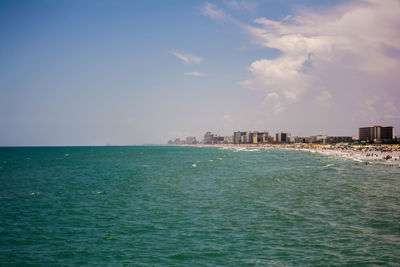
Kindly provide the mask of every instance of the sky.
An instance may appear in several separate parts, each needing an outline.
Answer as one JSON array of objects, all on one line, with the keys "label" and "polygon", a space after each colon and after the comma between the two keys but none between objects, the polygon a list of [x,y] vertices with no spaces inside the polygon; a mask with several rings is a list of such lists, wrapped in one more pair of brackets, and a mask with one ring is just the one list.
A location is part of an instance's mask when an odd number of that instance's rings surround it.
[{"label": "sky", "polygon": [[0,0],[0,146],[115,145],[162,144],[171,139],[195,136],[200,140],[207,130],[219,135],[232,135],[234,131],[268,131],[271,135],[284,130],[296,136],[307,136],[319,134],[357,136],[359,127],[378,125],[395,127],[395,134],[399,136],[400,120],[400,0],[334,0],[326,1],[312,0],[218,1],[72,0]]}]

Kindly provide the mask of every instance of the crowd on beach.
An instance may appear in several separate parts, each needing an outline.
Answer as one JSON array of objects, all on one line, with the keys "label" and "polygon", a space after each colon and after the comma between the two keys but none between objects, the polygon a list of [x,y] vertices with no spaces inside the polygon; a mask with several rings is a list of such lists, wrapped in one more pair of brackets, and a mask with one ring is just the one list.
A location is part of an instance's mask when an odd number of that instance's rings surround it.
[{"label": "crowd on beach", "polygon": [[277,149],[304,151],[315,153],[321,153],[319,154],[338,156],[348,158],[360,162],[365,162],[365,164],[379,163],[391,166],[400,166],[400,145],[359,145],[337,144],[220,144],[216,146],[239,148],[254,148]]},{"label": "crowd on beach", "polygon": [[303,145],[305,144],[294,144],[292,145],[270,145],[266,147],[279,148],[294,150],[301,150],[328,155],[342,156],[343,157],[350,158],[357,161],[362,161],[367,164],[380,162],[381,163],[387,164],[392,166],[396,165],[400,165],[400,145],[372,145],[368,146],[362,145],[347,145],[339,144],[333,145],[311,144]]}]

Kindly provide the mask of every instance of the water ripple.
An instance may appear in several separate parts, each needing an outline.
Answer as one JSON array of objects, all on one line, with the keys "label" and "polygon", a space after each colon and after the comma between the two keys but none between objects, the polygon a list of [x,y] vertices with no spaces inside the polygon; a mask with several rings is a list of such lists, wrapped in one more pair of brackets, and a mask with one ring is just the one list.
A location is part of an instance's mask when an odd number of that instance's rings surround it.
[{"label": "water ripple", "polygon": [[115,147],[77,148],[0,148],[0,162],[4,162],[0,174],[0,266],[29,265],[134,265],[143,266],[240,265],[295,266],[355,265],[400,265],[400,169],[376,165],[372,166],[330,157],[321,157],[296,151],[262,150],[248,152],[214,148],[168,147]]}]

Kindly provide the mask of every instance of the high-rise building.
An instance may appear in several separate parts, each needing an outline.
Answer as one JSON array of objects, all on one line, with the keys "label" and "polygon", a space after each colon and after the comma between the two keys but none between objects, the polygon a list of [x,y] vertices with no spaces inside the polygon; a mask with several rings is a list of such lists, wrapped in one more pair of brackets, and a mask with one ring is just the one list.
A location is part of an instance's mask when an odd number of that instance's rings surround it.
[{"label": "high-rise building", "polygon": [[241,139],[241,132],[239,131],[235,132],[234,131],[233,138],[233,143],[235,144],[239,144]]},{"label": "high-rise building", "polygon": [[389,141],[393,139],[394,137],[394,127],[390,126],[383,127],[379,125],[376,125],[372,127],[360,127],[359,130],[359,140],[362,141],[379,141],[377,142],[384,141]]},{"label": "high-rise building", "polygon": [[382,138],[384,141],[388,141],[394,139],[395,137],[394,131],[394,127],[390,126],[386,126],[388,127],[382,127]]},{"label": "high-rise building", "polygon": [[213,142],[211,143],[215,144],[219,144],[224,143],[225,139],[223,136],[219,136],[215,135],[213,137]]},{"label": "high-rise building", "polygon": [[268,132],[264,131],[264,132],[253,131],[245,132],[238,131],[233,133],[233,143],[236,144],[258,144],[267,143],[268,141]]},{"label": "high-rise building", "polygon": [[196,144],[197,142],[196,137],[186,137],[186,144]]},{"label": "high-rise building", "polygon": [[257,132],[248,132],[248,138],[247,143],[251,144],[256,143],[257,143]]},{"label": "high-rise building", "polygon": [[247,137],[246,139],[247,136],[247,132],[236,131],[238,132],[234,132],[233,139],[233,143],[236,144],[242,144],[248,142],[246,141]]},{"label": "high-rise building", "polygon": [[367,141],[372,139],[371,136],[372,134],[371,127],[362,127],[360,128],[359,129],[359,140],[362,141]]},{"label": "high-rise building", "polygon": [[257,132],[257,143],[267,143],[268,141],[268,132],[264,132],[266,131],[262,132]]},{"label": "high-rise building", "polygon": [[289,141],[290,133],[280,132],[281,133],[276,133],[276,142],[279,143],[285,143]]},{"label": "high-rise building", "polygon": [[213,144],[213,139],[214,135],[210,132],[206,132],[206,134],[204,136],[204,144]]}]

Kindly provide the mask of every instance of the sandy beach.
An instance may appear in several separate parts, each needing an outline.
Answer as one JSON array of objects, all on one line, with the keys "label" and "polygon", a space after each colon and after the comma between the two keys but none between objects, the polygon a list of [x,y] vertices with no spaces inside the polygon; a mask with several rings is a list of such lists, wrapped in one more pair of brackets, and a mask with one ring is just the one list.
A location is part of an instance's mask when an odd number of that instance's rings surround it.
[{"label": "sandy beach", "polygon": [[217,145],[195,145],[198,146],[215,146],[227,148],[234,148],[239,150],[252,149],[278,149],[299,151],[303,151],[311,153],[317,153],[322,155],[342,157],[344,158],[351,159],[358,162],[364,162],[366,165],[371,164],[384,164],[390,166],[395,166],[400,167],[400,145],[384,145],[380,146],[374,145],[365,146],[359,145],[355,146],[340,144],[333,145],[313,144],[236,144],[219,144]]},{"label": "sandy beach", "polygon": [[367,164],[385,164],[391,166],[400,166],[400,151],[398,146],[343,146],[317,145],[313,145],[310,147],[299,146],[293,145],[295,146],[284,146],[279,149],[284,149],[299,150],[306,151],[312,153],[318,153],[324,155],[343,157]]}]

